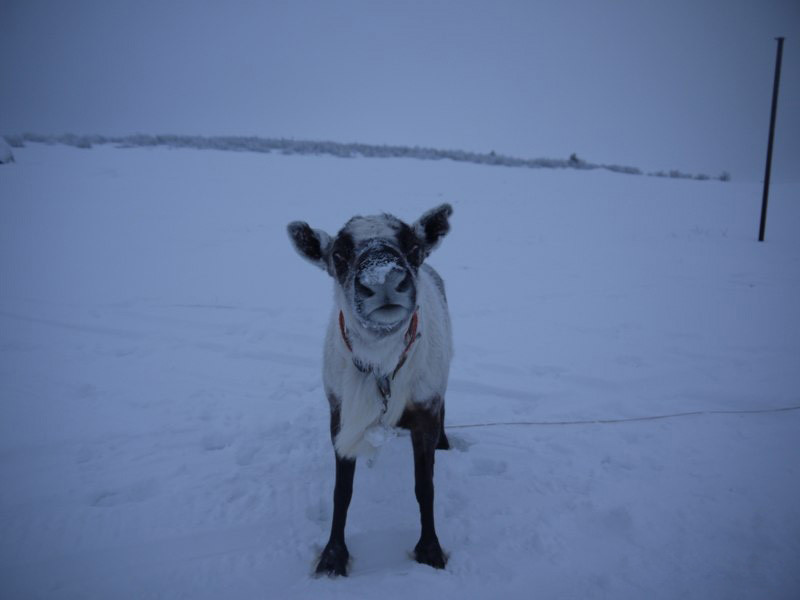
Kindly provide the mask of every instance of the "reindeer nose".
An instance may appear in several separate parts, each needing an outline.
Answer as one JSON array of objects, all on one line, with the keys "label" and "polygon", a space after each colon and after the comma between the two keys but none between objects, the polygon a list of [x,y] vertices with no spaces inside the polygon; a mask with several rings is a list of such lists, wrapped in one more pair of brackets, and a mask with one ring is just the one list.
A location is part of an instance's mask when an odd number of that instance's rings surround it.
[{"label": "reindeer nose", "polygon": [[381,265],[373,265],[363,270],[358,277],[359,289],[364,296],[370,297],[377,294],[381,294],[385,297],[390,296],[395,292],[403,292],[407,287],[408,275],[405,270],[395,263],[389,263]]},{"label": "reindeer nose", "polygon": [[397,268],[392,270],[387,274],[383,288],[387,290],[401,291],[401,285],[407,281],[409,277],[408,273],[403,269]]}]

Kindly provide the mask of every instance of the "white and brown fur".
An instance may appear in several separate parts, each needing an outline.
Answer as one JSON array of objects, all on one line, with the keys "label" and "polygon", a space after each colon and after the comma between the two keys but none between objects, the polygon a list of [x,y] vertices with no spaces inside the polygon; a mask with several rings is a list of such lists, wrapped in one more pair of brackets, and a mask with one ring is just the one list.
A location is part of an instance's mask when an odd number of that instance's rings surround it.
[{"label": "white and brown fur", "polygon": [[[380,443],[380,429],[398,426],[410,430],[414,455],[415,493],[420,507],[421,534],[414,553],[418,562],[444,569],[446,560],[435,531],[433,512],[433,471],[435,450],[450,447],[444,432],[444,401],[452,352],[451,328],[443,282],[434,269],[423,262],[448,232],[452,206],[445,204],[429,211],[410,226],[390,214],[352,218],[334,237],[303,222],[289,223],[288,231],[295,248],[302,257],[328,272],[334,278],[334,302],[324,346],[323,382],[330,407],[331,433],[336,462],[336,477],[331,535],[315,569],[321,574],[346,575],[349,558],[344,532],[357,457],[372,457]],[[388,381],[389,393],[381,392],[378,380]],[[416,335],[410,340],[416,312]]]}]

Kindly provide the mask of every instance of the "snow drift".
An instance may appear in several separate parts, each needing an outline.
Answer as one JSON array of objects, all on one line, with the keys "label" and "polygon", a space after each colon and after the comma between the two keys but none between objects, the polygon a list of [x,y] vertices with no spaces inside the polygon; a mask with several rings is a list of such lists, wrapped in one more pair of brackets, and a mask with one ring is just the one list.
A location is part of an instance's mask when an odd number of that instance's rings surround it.
[{"label": "snow drift", "polygon": [[[756,243],[760,185],[620,176],[604,171],[494,169],[458,161],[340,160],[335,157],[97,146],[90,150],[30,143],[15,150],[17,164],[0,172],[0,596],[10,598],[258,598],[361,597],[524,598],[796,598],[800,587],[800,469],[798,465],[800,405],[800,210],[797,185],[773,185],[766,244]],[[453,231],[430,262],[447,277],[456,351],[448,391],[447,429],[453,449],[437,456],[437,524],[449,562],[442,573],[409,559],[418,531],[409,438],[401,436],[387,444],[373,469],[358,466],[347,541],[355,560],[351,578],[333,581],[309,576],[330,524],[332,463],[319,351],[329,308],[329,282],[311,269],[301,269],[283,231],[290,220],[313,213],[317,226],[333,230],[352,214],[388,211],[409,219],[442,201],[455,204]]]}]

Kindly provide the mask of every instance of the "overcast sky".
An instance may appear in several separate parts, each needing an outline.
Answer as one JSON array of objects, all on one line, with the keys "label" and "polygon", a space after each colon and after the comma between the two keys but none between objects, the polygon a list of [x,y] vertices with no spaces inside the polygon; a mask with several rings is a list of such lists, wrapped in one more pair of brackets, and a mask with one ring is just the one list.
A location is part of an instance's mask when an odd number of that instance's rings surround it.
[{"label": "overcast sky", "polygon": [[777,34],[786,36],[773,176],[778,180],[800,179],[800,4],[797,0],[541,1],[513,2],[493,1],[357,2],[311,1],[225,2],[0,0],[0,133],[134,133],[237,134],[427,146],[503,153],[524,157],[565,157],[574,152],[589,161],[633,165],[648,170],[672,168],[715,175],[726,169],[738,180],[761,180],[763,173]]}]

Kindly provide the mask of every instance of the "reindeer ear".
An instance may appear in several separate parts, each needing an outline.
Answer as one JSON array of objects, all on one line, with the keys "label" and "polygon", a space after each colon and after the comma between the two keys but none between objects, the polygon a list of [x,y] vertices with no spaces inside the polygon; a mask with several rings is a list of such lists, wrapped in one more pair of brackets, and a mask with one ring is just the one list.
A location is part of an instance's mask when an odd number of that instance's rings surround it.
[{"label": "reindeer ear", "polygon": [[423,252],[423,257],[429,255],[440,243],[443,237],[449,232],[450,228],[448,219],[452,214],[453,210],[450,204],[443,204],[435,208],[426,212],[421,218],[412,225],[414,232],[423,243],[424,247]]},{"label": "reindeer ear", "polygon": [[287,231],[295,249],[300,256],[322,269],[327,270],[328,257],[332,243],[331,237],[324,231],[317,229],[312,229],[307,223],[299,221],[291,222],[287,227]]}]

